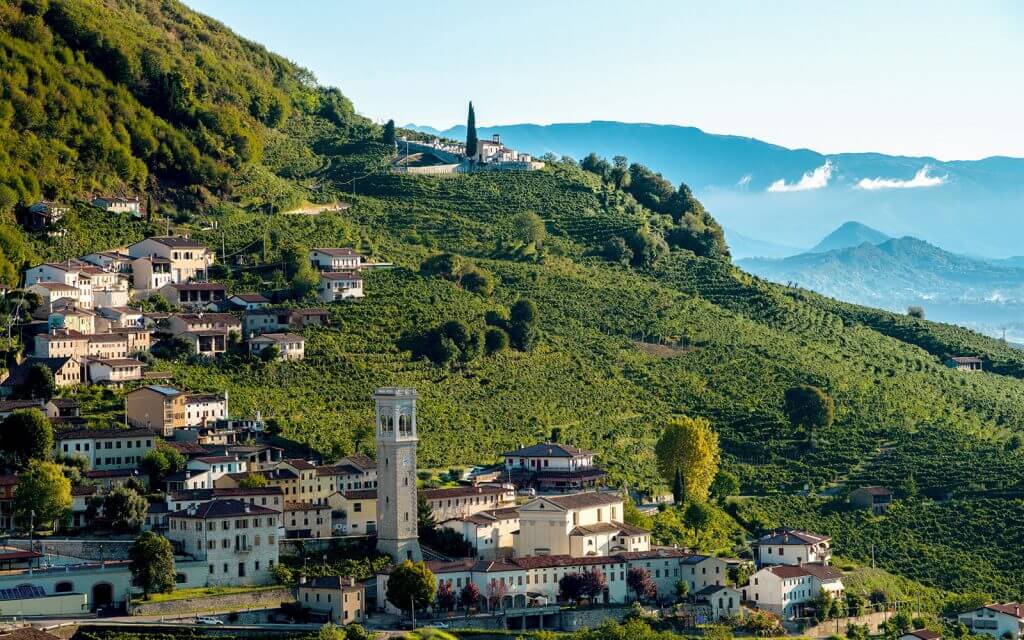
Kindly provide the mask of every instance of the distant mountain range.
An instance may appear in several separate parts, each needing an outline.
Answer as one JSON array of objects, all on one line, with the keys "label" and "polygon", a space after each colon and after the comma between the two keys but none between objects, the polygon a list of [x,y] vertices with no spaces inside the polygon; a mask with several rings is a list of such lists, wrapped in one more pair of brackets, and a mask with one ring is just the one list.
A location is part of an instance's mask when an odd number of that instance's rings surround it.
[{"label": "distant mountain range", "polygon": [[[806,247],[846,220],[857,220],[896,237],[911,235],[964,254],[1002,257],[1020,254],[1019,240],[1024,230],[1024,159],[993,157],[975,161],[942,161],[929,157],[908,157],[869,153],[822,154],[808,149],[790,149],[751,138],[710,134],[693,127],[597,121],[585,123],[541,125],[529,124],[479,128],[481,138],[497,132],[508,145],[540,155],[547,152],[579,158],[592,151],[609,158],[619,153],[652,167],[674,182],[686,181],[716,218],[736,235],[775,245]],[[413,129],[457,139],[465,138],[464,126],[443,130],[407,125]],[[753,255],[734,250],[738,256]]]},{"label": "distant mountain range", "polygon": [[953,253],[914,237],[891,238],[879,231],[860,223],[846,223],[827,236],[810,251],[783,258],[747,258],[736,261],[741,268],[772,281],[793,284],[844,300],[901,311],[912,305],[923,305],[929,318],[963,324],[997,336],[1003,328],[1010,328],[1016,337],[1024,332],[1020,319],[1024,310],[1024,265],[1020,259],[1002,260],[986,260]]}]

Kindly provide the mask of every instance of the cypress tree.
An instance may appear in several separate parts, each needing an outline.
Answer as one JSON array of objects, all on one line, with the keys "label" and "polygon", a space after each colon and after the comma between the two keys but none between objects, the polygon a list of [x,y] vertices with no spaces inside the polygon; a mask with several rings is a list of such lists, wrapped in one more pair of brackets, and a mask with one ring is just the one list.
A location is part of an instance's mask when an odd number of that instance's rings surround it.
[{"label": "cypress tree", "polygon": [[383,136],[383,143],[392,147],[395,143],[395,124],[393,119],[391,119],[384,125]]},{"label": "cypress tree", "polygon": [[475,120],[475,112],[471,101],[470,100],[468,111],[466,146],[466,154],[467,158],[471,158],[475,153],[478,141]]},{"label": "cypress tree", "polygon": [[677,468],[676,471],[672,488],[673,497],[676,504],[682,504],[685,494],[685,488],[681,469]]}]

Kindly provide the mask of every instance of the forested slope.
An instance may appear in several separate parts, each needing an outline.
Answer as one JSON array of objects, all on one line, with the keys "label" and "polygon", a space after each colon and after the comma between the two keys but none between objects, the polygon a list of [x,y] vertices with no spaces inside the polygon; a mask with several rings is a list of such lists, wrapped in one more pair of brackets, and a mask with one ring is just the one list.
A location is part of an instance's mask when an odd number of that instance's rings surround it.
[{"label": "forested slope", "polygon": [[[217,275],[232,291],[287,290],[293,279],[288,263],[307,246],[353,245],[396,268],[368,273],[365,300],[331,306],[332,328],[308,331],[305,361],[267,364],[233,356],[216,363],[188,357],[159,364],[174,372],[174,383],[195,390],[227,389],[238,413],[262,412],[289,436],[331,454],[367,448],[373,388],[389,384],[414,385],[420,392],[421,465],[441,468],[493,461],[499,452],[560,430],[563,440],[596,450],[614,482],[649,491],[661,489],[651,448],[668,417],[681,413],[708,418],[721,437],[725,466],[739,474],[746,500],[737,513],[752,532],[783,520],[835,532],[840,553],[864,560],[874,537],[881,565],[936,586],[1021,596],[1020,569],[999,549],[1020,548],[1010,524],[1023,516],[1024,456],[1018,442],[1024,415],[1019,356],[1000,343],[963,330],[852,306],[764,282],[731,266],[716,222],[685,189],[666,184],[646,167],[554,161],[544,171],[443,177],[391,175],[380,169],[388,154],[377,127],[359,117],[339,92],[318,87],[305,71],[173,2],[29,2],[5,5],[0,13],[2,68],[0,150],[1,212],[8,220],[0,246],[12,266],[44,257],[61,259],[116,246],[170,227],[227,250]],[[410,339],[453,319],[480,330],[522,298],[536,301],[541,332],[533,347],[477,355],[444,367],[412,356]],[[22,235],[11,223],[18,206],[40,196],[72,199],[97,188],[152,192],[163,206],[148,223],[76,208],[61,235]],[[803,495],[875,483],[902,487],[914,478],[898,513],[877,522],[837,507],[837,501]],[[799,383],[823,387],[836,401],[836,421],[809,440],[789,424],[782,411],[783,393]],[[494,290],[423,272],[423,261],[442,252],[457,254],[493,279]],[[299,199],[330,200],[344,190],[351,208],[314,217],[273,213]],[[942,356],[966,349],[986,355],[996,372],[969,376],[944,368]],[[88,395],[88,408],[116,413],[121,401],[110,393]],[[920,521],[932,522],[942,544],[908,532]],[[541,217],[542,230],[522,228],[531,211]],[[979,570],[954,576],[952,566],[971,561]],[[941,551],[955,549],[955,564]]]}]

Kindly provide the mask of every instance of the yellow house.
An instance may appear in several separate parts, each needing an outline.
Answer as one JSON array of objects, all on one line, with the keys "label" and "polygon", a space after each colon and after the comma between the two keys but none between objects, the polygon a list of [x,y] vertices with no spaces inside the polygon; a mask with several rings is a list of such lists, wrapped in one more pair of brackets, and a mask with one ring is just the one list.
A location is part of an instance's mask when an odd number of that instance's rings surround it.
[{"label": "yellow house", "polygon": [[361,489],[337,492],[328,497],[328,503],[333,510],[342,511],[345,515],[345,522],[343,526],[343,533],[347,535],[367,535],[376,533],[377,509],[377,489]]},{"label": "yellow house", "polygon": [[301,501],[286,501],[284,505],[283,520],[287,538],[325,538],[331,536],[332,510],[328,504],[317,504]]},{"label": "yellow house", "polygon": [[303,576],[298,580],[297,599],[302,606],[327,615],[330,622],[341,625],[345,625],[362,622],[365,612],[365,587],[350,577],[332,576],[315,578],[308,580]]}]

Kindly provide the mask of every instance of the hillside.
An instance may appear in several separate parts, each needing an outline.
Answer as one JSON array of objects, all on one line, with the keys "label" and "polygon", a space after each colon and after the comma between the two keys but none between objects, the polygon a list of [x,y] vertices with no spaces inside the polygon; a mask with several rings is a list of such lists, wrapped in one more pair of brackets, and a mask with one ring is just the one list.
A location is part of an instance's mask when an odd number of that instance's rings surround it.
[{"label": "hillside", "polygon": [[[1024,201],[1024,158],[994,157],[970,161],[945,161],[929,157],[909,157],[870,153],[825,154],[806,149],[791,149],[748,137],[709,133],[694,127],[601,121],[544,125],[522,124],[479,128],[481,137],[499,133],[505,144],[538,154],[547,152],[579,158],[591,151],[607,157],[621,155],[656,168],[674,183],[684,179],[723,225],[738,233],[778,244],[808,247],[851,217],[899,236],[911,235],[960,253],[1007,257],[1020,252],[1014,239],[1024,232],[1024,222],[1018,214]],[[423,126],[419,128],[462,140],[465,128],[458,126],[440,131]],[[970,233],[964,233],[963,220],[970,219]]]},{"label": "hillside", "polygon": [[[238,119],[244,131],[274,140],[278,153],[243,160],[225,147],[196,156],[218,167],[240,162],[226,184],[175,180],[153,156],[136,156],[175,207],[172,221],[134,222],[83,209],[60,239],[19,236],[37,255],[60,259],[129,242],[173,222],[176,229],[225,249],[227,267],[216,274],[233,292],[284,290],[289,286],[288,260],[300,247],[348,245],[397,266],[368,274],[364,301],[331,305],[331,329],[308,329],[305,361],[269,364],[231,356],[214,363],[193,357],[157,363],[174,374],[173,383],[193,390],[229,390],[233,409],[245,415],[259,410],[288,436],[332,455],[366,448],[373,388],[394,383],[419,389],[420,466],[443,468],[495,461],[499,452],[561,429],[563,440],[596,450],[614,483],[652,492],[665,486],[655,470],[653,444],[668,417],[681,413],[709,418],[721,437],[725,467],[736,472],[758,518],[738,510],[739,520],[753,532],[796,515],[839,531],[838,552],[862,561],[869,557],[868,532],[854,516],[835,516],[835,501],[802,495],[874,483],[897,485],[912,474],[920,493],[886,524],[881,566],[936,587],[989,591],[1003,598],[1022,597],[1019,563],[1008,554],[1019,547],[1019,528],[1003,526],[1024,516],[1024,451],[1014,444],[1024,422],[1024,354],[965,330],[849,305],[752,277],[727,261],[714,218],[685,190],[677,190],[643,166],[628,191],[574,162],[554,162],[543,171],[438,177],[393,175],[379,170],[384,151],[375,128],[352,114],[335,119],[323,106],[342,94],[318,87],[293,66],[174,2],[123,2],[90,3],[87,21],[136,25],[141,33],[118,36],[134,47],[149,39],[187,74],[237,64],[240,79],[249,69],[291,100],[287,120],[267,122],[250,115]],[[482,330],[490,312],[500,316],[523,297],[537,302],[541,333],[531,349],[500,351],[443,367],[412,357],[408,339],[455,318]],[[40,41],[12,37],[13,27],[4,30],[4,46],[32,60],[65,60],[95,82],[80,87],[82,102],[101,102],[110,91],[192,145],[208,127],[171,124],[134,97],[131,78],[91,64],[92,47],[69,48],[52,21],[84,5],[54,3],[42,14],[14,10],[16,19],[43,29]],[[809,441],[789,425],[782,412],[783,393],[796,383],[821,385],[837,400],[836,422]],[[273,195],[293,189],[312,195],[345,192],[350,209],[313,216],[280,215],[233,179],[245,170],[264,176]],[[471,290],[452,278],[423,273],[422,262],[441,252],[456,253],[494,277],[495,287]],[[67,195],[97,179],[136,185],[101,162],[66,165],[45,183]],[[994,372],[967,376],[941,366],[943,355],[966,348],[984,355]],[[87,410],[115,415],[121,405],[115,392],[83,394]],[[983,570],[963,575],[942,553],[947,547]],[[910,532],[925,520],[944,538],[931,543]],[[545,238],[520,222],[529,211],[541,216]],[[145,56],[126,44],[121,51],[128,69]],[[972,509],[958,510],[932,499],[950,495]],[[53,130],[47,147],[72,137]],[[317,169],[292,174],[305,160]],[[221,95],[204,103],[216,110]]]},{"label": "hillside", "polygon": [[857,247],[865,243],[877,245],[889,240],[889,236],[877,230],[857,222],[850,221],[843,224],[824,238],[806,253],[823,253],[831,251]]}]

